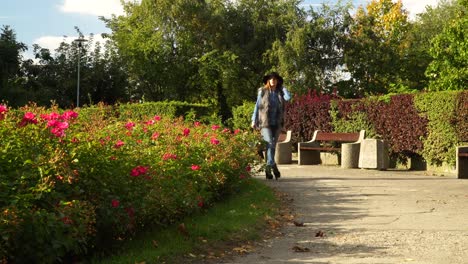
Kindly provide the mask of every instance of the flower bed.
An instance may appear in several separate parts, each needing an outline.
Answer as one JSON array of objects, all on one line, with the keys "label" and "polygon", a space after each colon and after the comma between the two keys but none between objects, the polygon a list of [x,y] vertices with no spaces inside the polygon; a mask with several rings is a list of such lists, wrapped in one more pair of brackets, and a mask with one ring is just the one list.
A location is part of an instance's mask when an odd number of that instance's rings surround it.
[{"label": "flower bed", "polygon": [[158,115],[146,120],[129,120],[125,122],[101,119],[98,115],[79,119],[79,112],[40,108],[29,106],[13,112],[4,105],[0,105],[0,204],[1,208],[0,223],[0,255],[3,260],[15,262],[38,261],[42,263],[56,261],[66,257],[86,254],[89,249],[111,240],[128,238],[148,225],[167,225],[196,210],[208,206],[215,200],[241,186],[244,179],[251,176],[253,164],[257,160],[254,142],[259,140],[253,133],[224,129],[217,125],[205,125],[198,122],[188,123],[180,119],[167,119]]}]

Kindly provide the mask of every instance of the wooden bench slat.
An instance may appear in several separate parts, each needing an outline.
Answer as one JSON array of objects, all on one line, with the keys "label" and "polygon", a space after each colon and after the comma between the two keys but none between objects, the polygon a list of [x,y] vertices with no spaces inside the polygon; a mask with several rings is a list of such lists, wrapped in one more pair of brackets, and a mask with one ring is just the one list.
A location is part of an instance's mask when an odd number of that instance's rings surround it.
[{"label": "wooden bench slat", "polygon": [[327,141],[346,142],[354,142],[358,140],[359,140],[360,133],[327,133],[319,132],[321,133],[317,133],[315,140],[320,141]]},{"label": "wooden bench slat", "polygon": [[468,153],[458,153],[458,156],[461,157],[468,157]]},{"label": "wooden bench slat", "polygon": [[328,151],[340,151],[341,149],[342,148],[328,147],[302,147],[299,149],[304,150],[311,150]]}]

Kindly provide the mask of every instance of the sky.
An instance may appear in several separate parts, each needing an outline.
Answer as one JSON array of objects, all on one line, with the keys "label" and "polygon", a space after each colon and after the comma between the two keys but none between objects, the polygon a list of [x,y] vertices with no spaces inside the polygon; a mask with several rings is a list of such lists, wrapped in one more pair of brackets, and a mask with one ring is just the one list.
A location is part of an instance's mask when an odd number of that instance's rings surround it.
[{"label": "sky", "polygon": [[[24,43],[28,46],[28,51],[22,55],[26,58],[32,58],[32,45],[37,44],[52,51],[56,49],[62,41],[70,42],[78,37],[75,27],[76,25],[87,38],[93,33],[95,41],[100,41],[100,33],[110,33],[110,31],[99,18],[101,16],[110,18],[112,14],[119,15],[123,15],[123,9],[119,0],[0,0],[0,26],[10,26],[16,34],[17,41]],[[426,5],[436,6],[439,0],[403,0],[403,6],[410,12],[410,16],[414,17],[425,10]],[[304,0],[301,5],[308,6],[318,7],[325,1],[323,0]],[[354,6],[365,5],[369,0],[353,0]],[[330,0],[324,0],[330,5],[338,1]]]}]

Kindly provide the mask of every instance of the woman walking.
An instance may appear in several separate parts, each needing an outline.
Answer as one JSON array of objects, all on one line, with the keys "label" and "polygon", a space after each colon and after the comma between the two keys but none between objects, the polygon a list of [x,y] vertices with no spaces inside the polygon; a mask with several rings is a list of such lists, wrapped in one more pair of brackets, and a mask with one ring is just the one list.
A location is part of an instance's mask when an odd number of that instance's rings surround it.
[{"label": "woman walking", "polygon": [[285,102],[290,100],[291,97],[288,90],[283,85],[283,79],[277,72],[273,72],[263,77],[264,86],[259,89],[256,103],[252,117],[252,128],[256,129],[260,129],[263,139],[266,143],[266,179],[273,179],[273,173],[277,181],[281,175],[278,169],[274,158],[276,149],[276,144],[284,122],[284,110]]}]

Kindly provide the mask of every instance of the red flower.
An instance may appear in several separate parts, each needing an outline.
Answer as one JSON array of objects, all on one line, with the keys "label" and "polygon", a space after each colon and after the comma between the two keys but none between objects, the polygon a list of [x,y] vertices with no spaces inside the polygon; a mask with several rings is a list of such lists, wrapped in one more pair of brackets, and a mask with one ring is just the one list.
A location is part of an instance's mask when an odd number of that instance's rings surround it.
[{"label": "red flower", "polygon": [[8,110],[7,106],[5,105],[0,105],[0,114],[3,114],[7,112]]},{"label": "red flower", "polygon": [[157,115],[155,116],[154,117],[155,122],[156,121],[160,121],[161,119],[161,117]]},{"label": "red flower", "polygon": [[122,147],[125,143],[123,141],[119,140],[118,140],[116,144],[115,143],[114,148],[118,148]]},{"label": "red flower", "polygon": [[251,166],[249,165],[246,166],[246,171],[249,172],[251,171]]},{"label": "red flower", "polygon": [[57,113],[53,112],[49,114],[41,114],[41,119],[48,121],[53,120],[55,120],[59,118],[61,116]]},{"label": "red flower", "polygon": [[125,125],[125,128],[130,131],[135,127],[135,123],[131,122],[127,122]]},{"label": "red flower", "polygon": [[30,123],[35,124],[37,124],[38,121],[37,120],[34,113],[30,112],[26,112],[28,113],[25,113],[21,122],[19,125],[21,127],[26,125]]},{"label": "red flower", "polygon": [[173,160],[177,159],[177,155],[169,153],[165,153],[163,156],[163,160],[173,159]]},{"label": "red flower", "polygon": [[194,121],[194,126],[198,127],[199,126],[202,124],[198,121],[196,121],[195,123]]},{"label": "red flower", "polygon": [[138,177],[139,176],[147,173],[148,171],[148,167],[142,166],[137,166],[131,170],[130,175],[134,177]]},{"label": "red flower", "polygon": [[246,178],[244,174],[242,174],[238,177],[241,179],[245,179]]},{"label": "red flower", "polygon": [[210,143],[211,141],[211,144],[217,145],[221,142],[216,138],[211,138]]},{"label": "red flower", "polygon": [[220,128],[220,126],[218,125],[212,125],[211,129],[212,127],[212,130],[216,130]]},{"label": "red flower", "polygon": [[114,199],[112,199],[111,204],[112,207],[115,208],[119,207],[120,203],[118,200]]},{"label": "red flower", "polygon": [[240,129],[235,129],[237,130],[234,130],[233,134],[234,132],[234,135],[237,135],[240,131]]},{"label": "red flower", "polygon": [[198,204],[197,202],[198,207],[202,208],[204,206],[203,197],[199,196],[198,198],[197,196]]},{"label": "red flower", "polygon": [[57,125],[57,123],[61,122],[55,119],[52,119],[47,122],[47,127],[56,127]]},{"label": "red flower", "polygon": [[61,218],[61,220],[64,224],[69,225],[73,223],[73,220],[68,217],[69,216],[65,216]]},{"label": "red flower", "polygon": [[58,122],[56,125],[57,128],[62,129],[67,129],[69,126],[68,122]]},{"label": "red flower", "polygon": [[57,137],[61,137],[65,136],[64,130],[56,127],[51,129],[51,133],[55,135]]},{"label": "red flower", "polygon": [[155,122],[156,121],[152,119],[150,120],[144,123],[147,125],[153,125]]},{"label": "red flower", "polygon": [[200,169],[201,167],[198,165],[193,164],[191,167],[192,170],[196,171]]},{"label": "red flower", "polygon": [[32,121],[34,121],[34,119],[37,123],[37,120],[35,120],[36,118],[35,119],[35,114],[31,112],[28,112],[24,114],[23,120]]},{"label": "red flower", "polygon": [[62,119],[65,120],[73,119],[78,117],[78,113],[77,113],[72,110],[67,110],[69,111],[65,111],[61,116]]},{"label": "red flower", "polygon": [[156,140],[160,135],[158,132],[154,132],[151,137],[152,140]]},{"label": "red flower", "polygon": [[222,132],[224,133],[228,133],[231,131],[227,128],[225,128],[225,130],[224,128]]},{"label": "red flower", "polygon": [[184,137],[185,136],[188,136],[190,133],[190,129],[189,128],[185,128],[183,132]]}]

